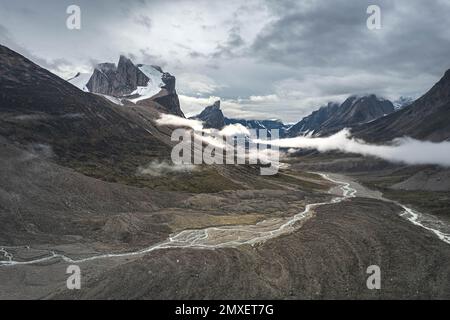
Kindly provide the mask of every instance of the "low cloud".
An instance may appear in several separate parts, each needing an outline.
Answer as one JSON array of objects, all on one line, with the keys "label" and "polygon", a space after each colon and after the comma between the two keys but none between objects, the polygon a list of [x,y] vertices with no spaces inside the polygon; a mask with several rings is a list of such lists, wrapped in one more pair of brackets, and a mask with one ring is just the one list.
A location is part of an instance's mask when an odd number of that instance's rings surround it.
[{"label": "low cloud", "polygon": [[222,136],[241,136],[250,135],[249,129],[241,124],[231,124],[226,126],[220,130],[215,129],[211,128],[203,128],[203,122],[198,120],[188,119],[169,114],[161,114],[159,119],[156,120],[157,125],[161,126],[184,127],[190,128],[197,132],[202,132],[206,134],[214,134]]},{"label": "low cloud", "polygon": [[161,114],[160,118],[156,120],[156,124],[159,125],[178,127],[186,127],[191,128],[197,131],[201,131],[203,128],[203,124],[201,121],[197,120],[193,120],[180,117],[174,115],[166,114]]},{"label": "low cloud", "polygon": [[166,175],[172,173],[182,173],[191,172],[196,169],[196,166],[189,164],[176,164],[170,163],[166,161],[158,161],[154,160],[146,166],[138,168],[138,174],[143,175],[148,175],[156,177]]},{"label": "low cloud", "polygon": [[249,129],[241,124],[232,124],[224,127],[219,133],[224,136],[235,136],[250,135]]},{"label": "low cloud", "polygon": [[366,156],[371,156],[376,157],[393,162],[398,162],[413,165],[432,164],[450,167],[450,141],[436,143],[425,141],[421,141],[407,137],[395,139],[391,144],[385,145],[373,145],[352,137],[348,129],[345,129],[329,137],[319,138],[301,137],[273,140],[269,143],[283,148],[306,149],[315,149],[320,152],[335,151],[360,154]]},{"label": "low cloud", "polygon": [[[371,156],[383,159],[388,161],[413,165],[438,165],[450,167],[450,141],[446,141],[438,143],[417,140],[409,137],[397,138],[390,143],[385,145],[377,145],[366,143],[365,141],[352,137],[349,129],[345,129],[331,136],[314,138],[312,137],[300,137],[272,140],[267,141],[258,139],[253,140],[254,143],[265,144],[282,148],[297,149],[315,149],[321,152],[336,151],[359,154],[365,156]],[[181,127],[188,127],[203,134],[195,134],[196,138],[201,140],[220,149],[226,149],[226,143],[222,140],[217,140],[214,136],[249,136],[249,130],[240,124],[226,126],[222,130],[208,129],[203,129],[202,122],[195,120],[190,120],[171,115],[163,115],[157,122],[161,125],[169,125]],[[257,155],[250,154],[251,158],[257,157],[262,160],[264,153]]]},{"label": "low cloud", "polygon": [[[214,149],[215,155],[220,154],[223,156],[231,150],[236,151],[237,163],[249,163],[254,164],[258,163],[266,164],[270,164],[272,169],[279,167],[279,155],[278,148],[267,148],[265,143],[261,143],[258,147],[256,143],[251,143],[251,137],[256,136],[251,134],[250,130],[241,124],[234,124],[228,125],[220,130],[208,128],[203,128],[203,123],[196,120],[191,120],[172,115],[165,114],[161,114],[161,118],[156,121],[158,125],[168,125],[176,127],[188,127],[194,130],[193,135],[194,143],[191,148],[195,145],[201,145],[205,144],[210,148]],[[153,164],[145,171],[151,173],[158,172],[160,165]],[[235,145],[235,138],[241,140]],[[225,156],[220,163],[226,163]],[[275,174],[277,170],[273,171],[269,174]],[[193,151],[198,153],[198,150]],[[163,168],[167,167],[164,164]]]}]

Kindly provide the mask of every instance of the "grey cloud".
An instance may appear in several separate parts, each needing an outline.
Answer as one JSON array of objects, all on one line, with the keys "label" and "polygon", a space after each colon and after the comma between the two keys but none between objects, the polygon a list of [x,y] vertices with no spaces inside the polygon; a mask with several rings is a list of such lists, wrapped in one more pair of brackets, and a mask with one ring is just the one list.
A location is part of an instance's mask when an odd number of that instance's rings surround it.
[{"label": "grey cloud", "polygon": [[[425,1],[419,0],[376,0],[320,0],[308,1],[292,0],[274,1],[264,0],[230,1],[182,0],[176,1],[150,0],[130,1],[120,0],[76,1],[82,8],[82,30],[70,33],[65,27],[65,8],[74,2],[69,0],[41,0],[38,7],[31,1],[17,0],[3,3],[0,13],[0,42],[54,72],[73,69],[72,75],[99,62],[117,61],[119,54],[128,54],[136,63],[157,64],[173,74],[196,74],[210,78],[218,85],[210,95],[234,101],[247,101],[250,96],[278,95],[278,101],[241,103],[242,114],[248,116],[276,115],[286,121],[297,121],[312,109],[330,100],[339,99],[351,94],[374,93],[394,100],[400,96],[418,96],[430,88],[450,66],[450,34],[447,30],[450,23],[450,2],[446,0]],[[367,6],[374,3],[380,5],[382,12],[382,30],[371,31],[366,28]],[[183,94],[197,97],[196,91]]]},{"label": "grey cloud", "polygon": [[218,44],[216,49],[212,56],[214,58],[231,58],[239,55],[238,50],[244,46],[245,42],[240,34],[240,29],[238,26],[234,26],[229,30],[228,39],[223,43]]},{"label": "grey cloud", "polygon": [[149,30],[152,28],[152,21],[148,16],[142,15],[140,15],[135,18],[135,22],[140,25],[144,27]]},{"label": "grey cloud", "polygon": [[32,52],[26,48],[16,42],[13,38],[10,32],[7,28],[0,24],[0,44],[4,45],[13,50],[20,53],[29,59],[43,67],[57,73],[65,68],[69,68],[73,67],[73,64],[67,60],[63,58],[51,59],[45,59],[41,57],[36,55]]},{"label": "grey cloud", "polygon": [[435,3],[415,0],[409,1],[377,1],[382,13],[382,30],[371,31],[366,28],[366,9],[373,1],[325,1],[318,0],[308,7],[302,6],[300,2],[278,2],[272,6],[279,16],[275,22],[267,26],[258,36],[252,46],[252,52],[262,59],[297,67],[339,68],[348,73],[359,70],[378,72],[410,72],[441,73],[446,66],[450,66],[448,55],[450,43],[446,28],[441,27],[450,22],[448,5],[441,1]]}]

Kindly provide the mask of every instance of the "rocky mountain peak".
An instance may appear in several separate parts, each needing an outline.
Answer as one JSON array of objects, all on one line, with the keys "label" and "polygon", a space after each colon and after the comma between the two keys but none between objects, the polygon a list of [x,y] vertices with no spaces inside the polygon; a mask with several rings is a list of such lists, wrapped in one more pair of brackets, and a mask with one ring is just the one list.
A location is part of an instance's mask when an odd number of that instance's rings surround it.
[{"label": "rocky mountain peak", "polygon": [[133,63],[130,59],[122,55],[121,54],[118,64],[110,63],[102,63],[97,65],[93,73],[86,86],[90,92],[119,97],[130,94],[137,89],[138,86],[146,86],[150,79],[136,66]]},{"label": "rocky mountain peak", "polygon": [[225,118],[220,108],[220,101],[215,101],[213,105],[207,107],[198,115],[194,117],[191,118],[195,119],[200,120],[204,122],[204,126],[205,128],[209,128],[222,129],[225,125]]},{"label": "rocky mountain peak", "polygon": [[213,105],[210,107],[214,110],[220,110],[220,106],[221,104],[220,100],[216,101],[215,101]]}]

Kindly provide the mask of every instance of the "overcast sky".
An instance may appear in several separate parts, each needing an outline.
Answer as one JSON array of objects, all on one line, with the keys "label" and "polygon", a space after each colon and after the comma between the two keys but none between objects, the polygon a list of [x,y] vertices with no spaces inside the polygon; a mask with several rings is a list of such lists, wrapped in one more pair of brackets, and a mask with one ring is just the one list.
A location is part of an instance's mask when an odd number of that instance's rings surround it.
[{"label": "overcast sky", "polygon": [[[401,96],[419,96],[431,87],[450,67],[450,0],[400,0],[392,1],[370,0],[311,0],[277,1],[251,0],[240,1],[188,0],[184,1],[120,0],[39,0],[0,0],[0,42],[65,78],[91,70],[94,64],[107,61],[116,62],[120,54],[128,55],[137,63],[157,64],[177,77],[177,85],[183,109],[188,115],[195,114],[220,96],[225,116],[252,118],[278,118],[288,122],[296,122],[312,110],[330,101],[341,101],[351,94],[373,93],[394,100]],[[81,30],[66,29],[66,9],[71,3],[81,6]],[[366,27],[367,6],[376,3],[381,9],[382,29],[370,30]]]}]

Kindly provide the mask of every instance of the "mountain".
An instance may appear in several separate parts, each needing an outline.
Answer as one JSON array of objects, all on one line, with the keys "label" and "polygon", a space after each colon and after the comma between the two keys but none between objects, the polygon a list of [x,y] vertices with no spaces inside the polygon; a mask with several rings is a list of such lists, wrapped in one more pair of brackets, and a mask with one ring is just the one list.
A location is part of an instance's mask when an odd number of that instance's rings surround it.
[{"label": "mountain", "polygon": [[146,86],[150,79],[137,67],[129,59],[121,55],[117,66],[111,63],[104,63],[100,64],[95,68],[93,73],[86,86],[90,92],[98,93],[117,97],[131,94],[139,87]]},{"label": "mountain", "polygon": [[199,120],[203,122],[205,128],[209,128],[222,129],[225,125],[225,118],[220,107],[220,101],[215,101],[213,105],[207,107],[198,115],[190,118],[193,119]]},{"label": "mountain", "polygon": [[156,126],[154,120],[159,114],[157,109],[163,107],[154,101],[148,106],[133,105],[126,107],[115,104],[99,95],[81,91],[71,84],[4,46],[0,46],[0,88],[0,136],[22,146],[45,148],[51,151],[57,163],[104,178],[125,174],[134,175],[138,166],[147,163],[155,158],[170,158],[171,146],[169,130]]},{"label": "mountain", "polygon": [[331,118],[332,115],[336,112],[339,107],[339,104],[330,102],[327,106],[324,106],[313,112],[309,116],[305,117],[299,122],[293,126],[288,130],[288,135],[291,136],[308,135],[306,134],[317,132],[326,121]]},{"label": "mountain", "polygon": [[395,111],[394,105],[388,100],[380,98],[373,94],[365,96],[352,96],[347,99],[339,106],[333,103],[329,103],[326,107],[323,107],[304,118],[298,123],[289,129],[288,135],[292,137],[312,133],[321,136],[332,134],[344,128],[366,123],[387,115]]},{"label": "mountain", "polygon": [[425,94],[410,105],[390,115],[367,124],[361,125],[351,130],[355,135],[368,141],[379,142],[389,141],[397,137],[407,136],[422,140],[439,141],[450,140],[450,70],[448,70],[440,80]]},{"label": "mountain", "polygon": [[173,114],[184,117],[175,88],[176,78],[169,73],[163,71],[159,66],[140,64],[135,65],[130,59],[122,55],[117,64],[107,62],[98,64],[92,73],[80,73],[67,81],[84,91],[102,95],[109,100],[117,104],[138,104],[144,106],[148,105],[155,106],[152,102],[156,102],[159,111]]}]

